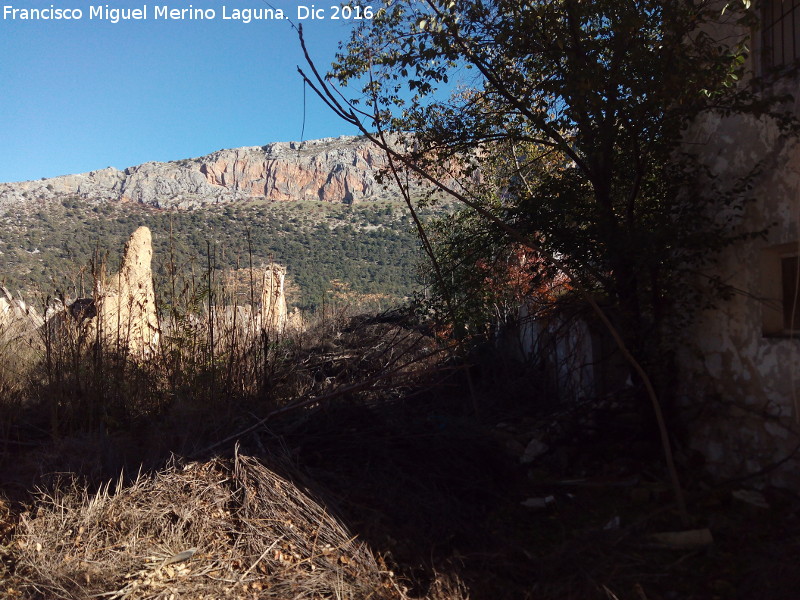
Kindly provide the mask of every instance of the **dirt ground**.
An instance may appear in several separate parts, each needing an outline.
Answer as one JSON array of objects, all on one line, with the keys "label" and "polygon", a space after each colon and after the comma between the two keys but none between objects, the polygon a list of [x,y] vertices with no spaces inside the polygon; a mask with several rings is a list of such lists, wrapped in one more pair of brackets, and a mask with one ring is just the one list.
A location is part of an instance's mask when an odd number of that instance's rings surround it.
[{"label": "dirt ground", "polygon": [[[714,486],[699,471],[682,470],[689,512],[688,522],[677,511],[660,455],[637,448],[635,437],[626,440],[624,430],[577,440],[564,437],[553,440],[540,457],[528,464],[520,463],[518,443],[548,417],[490,406],[490,399],[483,398],[485,413],[476,418],[445,403],[436,404],[422,399],[383,411],[350,414],[343,408],[287,438],[312,476],[332,494],[346,521],[377,551],[390,558],[412,583],[413,592],[422,596],[435,573],[449,572],[464,582],[471,599],[587,599],[591,598],[650,599],[798,598],[800,574],[795,561],[800,549],[800,499],[790,492],[774,489],[755,491],[743,484]],[[653,535],[696,530],[699,540],[664,540]]]},{"label": "dirt ground", "polygon": [[[128,476],[106,488],[86,478],[59,488],[54,478],[40,478],[44,494],[20,484],[20,466],[58,453],[52,448],[32,448],[5,454],[0,533],[0,588],[8,598],[225,598],[401,598],[682,600],[687,599],[797,599],[800,588],[800,499],[785,490],[748,488],[758,481],[713,486],[700,472],[682,469],[690,520],[680,519],[658,455],[649,456],[620,430],[576,440],[567,434],[548,438],[535,459],[524,465],[519,454],[551,416],[483,395],[477,417],[460,390],[429,390],[419,394],[367,402],[347,398],[301,415],[293,415],[244,436],[235,458],[233,444],[198,460],[175,458],[148,474]],[[191,544],[198,554],[155,577],[151,561],[168,560]],[[187,512],[158,509],[160,498],[195,507]],[[291,545],[288,526],[266,527],[267,520],[298,523]],[[99,577],[98,564],[114,572],[117,577]],[[259,490],[260,503],[247,497],[247,489]],[[674,540],[657,534],[688,531]],[[126,520],[138,523],[136,530],[118,524]],[[276,498],[263,490],[281,488]]]}]

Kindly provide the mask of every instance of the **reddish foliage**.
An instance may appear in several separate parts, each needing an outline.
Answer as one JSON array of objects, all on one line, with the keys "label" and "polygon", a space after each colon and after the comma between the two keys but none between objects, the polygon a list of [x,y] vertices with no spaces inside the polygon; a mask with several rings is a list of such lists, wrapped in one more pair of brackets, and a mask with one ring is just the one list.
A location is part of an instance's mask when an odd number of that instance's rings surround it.
[{"label": "reddish foliage", "polygon": [[559,271],[554,276],[549,274],[544,259],[530,249],[516,243],[505,256],[490,263],[483,258],[476,262],[476,268],[481,275],[486,295],[489,301],[519,306],[523,304],[535,304],[545,308],[552,305],[558,296],[571,288],[569,278]]}]

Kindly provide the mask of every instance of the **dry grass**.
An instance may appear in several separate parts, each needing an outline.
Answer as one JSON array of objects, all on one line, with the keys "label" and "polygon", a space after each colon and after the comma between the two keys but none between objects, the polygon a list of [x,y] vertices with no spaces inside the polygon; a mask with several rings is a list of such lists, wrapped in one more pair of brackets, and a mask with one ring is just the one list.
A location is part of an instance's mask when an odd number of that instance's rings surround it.
[{"label": "dry grass", "polygon": [[[408,390],[449,375],[448,350],[395,315],[353,318],[341,314],[292,335],[273,339],[255,334],[242,323],[216,322],[211,345],[210,321],[176,320],[166,332],[162,354],[143,364],[98,347],[53,339],[48,361],[31,361],[20,388],[27,409],[3,438],[16,444],[2,456],[2,472],[18,503],[8,521],[16,530],[0,542],[0,558],[7,567],[0,593],[13,598],[193,598],[404,599],[414,582],[392,573],[385,560],[331,514],[327,504],[318,502],[301,470],[280,461],[268,464],[245,456],[188,463],[171,462],[157,473],[96,487],[126,465],[162,465],[171,451],[193,458],[208,457],[211,450],[227,451],[237,439],[267,457],[282,452],[281,441],[271,444],[272,431],[300,429],[326,406],[356,403],[362,407],[399,398]],[[432,600],[457,600],[469,596],[458,576],[448,571],[426,579],[426,596]],[[34,481],[46,489],[33,498],[27,494]]]},{"label": "dry grass", "polygon": [[[72,483],[40,498],[35,514],[23,514],[11,544],[16,562],[16,576],[7,580],[4,592],[8,597],[81,599],[96,598],[121,599],[192,598],[401,599],[406,597],[401,585],[382,563],[309,493],[254,458],[238,455],[231,461],[217,459],[202,463],[176,464],[153,476],[139,476],[129,485],[106,486],[91,496],[81,487]],[[438,588],[451,590],[459,586],[443,581]]]},{"label": "dry grass", "polygon": [[[19,335],[0,339],[0,597],[32,599],[191,599],[212,598],[426,600],[602,600],[763,598],[794,600],[799,581],[791,559],[800,547],[799,504],[785,499],[783,509],[762,514],[729,500],[706,510],[695,501],[696,527],[711,527],[715,541],[711,548],[679,554],[642,545],[648,535],[675,527],[661,494],[660,463],[648,464],[645,455],[630,461],[634,440],[613,425],[627,422],[580,406],[550,414],[538,408],[545,397],[529,374],[513,381],[513,369],[485,363],[477,383],[477,416],[448,347],[398,312],[357,318],[335,308],[317,322],[285,336],[262,335],[246,312],[207,311],[205,297],[193,288],[164,316],[161,351],[146,364],[105,348],[58,338],[38,352]],[[502,450],[510,433],[499,422],[518,424],[521,445],[542,434],[551,451],[530,470]],[[558,481],[614,474],[617,467],[634,470],[642,479],[636,488],[561,488]],[[520,505],[523,499],[550,495],[557,501],[538,513]],[[231,453],[235,442],[262,459]],[[130,475],[113,484],[97,485],[123,470]],[[129,477],[143,463],[152,473]],[[171,452],[199,462],[169,460]],[[605,529],[614,517],[622,523],[619,529]]]},{"label": "dry grass", "polygon": [[[84,599],[194,598],[405,599],[414,584],[405,570],[400,575],[395,561],[373,552],[363,537],[348,530],[313,493],[304,472],[280,461],[274,464],[239,455],[183,464],[174,461],[155,474],[96,487],[125,465],[163,465],[170,451],[199,459],[218,449],[225,453],[237,439],[268,457],[282,452],[280,439],[272,444],[273,431],[304,429],[328,407],[380,405],[451,374],[448,349],[407,323],[399,313],[370,317],[351,317],[343,311],[288,336],[270,338],[248,328],[249,322],[191,318],[192,312],[167,321],[161,353],[145,364],[95,346],[72,343],[70,338],[50,340],[48,360],[31,361],[19,387],[29,409],[4,438],[26,444],[3,455],[3,475],[13,474],[16,499],[27,504],[8,520],[16,526],[0,553],[8,567],[0,591],[10,597]],[[469,596],[458,576],[448,571],[426,578],[424,594],[432,600],[457,600]],[[32,499],[27,493],[35,480],[45,490]],[[67,473],[59,484],[57,472]],[[50,429],[45,421],[50,407]]]}]

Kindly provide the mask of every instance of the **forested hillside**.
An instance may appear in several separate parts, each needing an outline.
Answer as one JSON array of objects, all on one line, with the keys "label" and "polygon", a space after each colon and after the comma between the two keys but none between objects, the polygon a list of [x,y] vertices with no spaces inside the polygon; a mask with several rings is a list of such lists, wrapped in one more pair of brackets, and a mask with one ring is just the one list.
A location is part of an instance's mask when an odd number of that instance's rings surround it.
[{"label": "forested hillside", "polygon": [[153,265],[157,288],[166,289],[173,265],[178,274],[201,274],[208,268],[209,248],[217,271],[258,266],[273,261],[285,265],[297,290],[290,301],[306,309],[316,309],[334,279],[347,283],[354,292],[400,298],[409,295],[415,286],[418,244],[410,219],[400,204],[389,202],[340,205],[318,202],[278,203],[254,202],[185,211],[161,210],[135,203],[110,202],[96,203],[75,197],[10,209],[0,219],[0,281],[10,289],[18,289],[27,295],[51,294],[58,290],[77,295],[91,293],[91,263],[94,256],[105,258],[110,269],[115,269],[127,236],[139,225],[146,225],[152,230],[154,248]]}]

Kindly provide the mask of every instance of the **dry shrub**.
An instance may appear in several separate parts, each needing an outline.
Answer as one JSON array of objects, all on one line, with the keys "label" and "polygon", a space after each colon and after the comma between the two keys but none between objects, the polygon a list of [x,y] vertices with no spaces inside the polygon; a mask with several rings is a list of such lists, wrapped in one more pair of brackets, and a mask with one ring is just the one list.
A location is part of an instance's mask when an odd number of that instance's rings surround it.
[{"label": "dry shrub", "polygon": [[402,323],[384,322],[385,315],[370,317],[361,315],[347,318],[335,331],[309,332],[309,336],[318,335],[318,341],[316,346],[294,352],[292,359],[292,373],[296,374],[298,369],[305,371],[314,379],[338,386],[372,382],[371,388],[381,390],[394,389],[425,384],[433,377],[439,374],[443,363],[447,357],[447,348],[436,343],[433,338]]},{"label": "dry shrub", "polygon": [[14,529],[14,516],[11,508],[4,497],[0,494],[0,582],[10,577],[10,570],[13,569],[11,544],[10,544]]},{"label": "dry shrub", "polygon": [[10,426],[18,419],[28,388],[31,375],[31,367],[40,357],[41,353],[37,345],[39,336],[33,326],[34,321],[27,318],[15,318],[14,315],[2,314],[2,306],[0,303],[0,440],[7,441]]},{"label": "dry shrub", "polygon": [[347,529],[307,492],[253,458],[239,455],[232,461],[217,459],[204,463],[174,464],[154,476],[140,476],[129,485],[106,486],[91,497],[76,484],[65,485],[52,494],[43,494],[34,513],[23,515],[11,544],[17,565],[16,574],[3,591],[27,598],[54,598],[75,599],[98,598],[135,599],[176,598],[385,599],[406,598],[403,589],[363,543],[354,538]]}]

